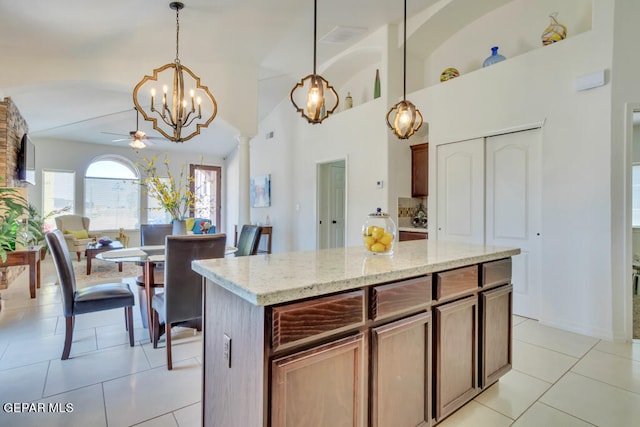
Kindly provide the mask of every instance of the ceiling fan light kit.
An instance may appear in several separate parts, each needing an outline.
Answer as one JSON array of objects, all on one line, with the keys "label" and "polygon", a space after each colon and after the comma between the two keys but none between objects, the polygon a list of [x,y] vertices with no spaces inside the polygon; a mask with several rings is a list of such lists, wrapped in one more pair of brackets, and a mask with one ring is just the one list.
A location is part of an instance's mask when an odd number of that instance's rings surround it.
[{"label": "ceiling fan light kit", "polygon": [[[217,114],[217,103],[207,86],[202,85],[199,77],[188,68],[180,63],[179,54],[179,11],[184,8],[184,4],[180,2],[170,2],[170,8],[176,11],[176,56],[174,62],[166,64],[153,70],[153,75],[146,75],[135,87],[133,93],[133,100],[137,111],[141,113],[145,120],[152,122],[153,128],[166,138],[174,142],[184,142],[199,134],[201,129],[208,127]],[[145,101],[140,102],[140,91],[149,86],[150,102],[144,106]],[[156,90],[153,83],[162,84],[162,93],[160,103],[156,105]],[[186,84],[190,89],[188,95],[185,91]],[[195,128],[187,129],[194,124]]]},{"label": "ceiling fan light kit", "polygon": [[336,110],[339,103],[339,98],[337,93],[327,80],[316,73],[316,55],[317,23],[317,0],[314,0],[314,22],[313,45],[313,73],[308,75],[293,87],[290,94],[290,100],[296,109],[309,123],[316,124],[320,123]]},{"label": "ceiling fan light kit", "polygon": [[403,66],[403,100],[394,105],[387,114],[386,118],[387,124],[396,136],[401,139],[408,139],[419,130],[423,122],[423,118],[420,112],[412,102],[406,100],[406,42],[407,12],[407,0],[404,0],[404,21]]}]

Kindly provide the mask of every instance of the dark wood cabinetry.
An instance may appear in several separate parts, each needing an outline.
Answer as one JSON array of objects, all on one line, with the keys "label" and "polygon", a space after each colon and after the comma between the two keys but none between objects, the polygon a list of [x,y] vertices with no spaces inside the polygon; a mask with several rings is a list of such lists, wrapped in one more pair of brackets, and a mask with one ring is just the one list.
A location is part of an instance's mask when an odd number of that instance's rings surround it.
[{"label": "dark wood cabinetry", "polygon": [[403,241],[418,240],[426,239],[428,238],[428,234],[426,233],[418,232],[402,231],[403,230],[399,231],[399,241]]},{"label": "dark wood cabinetry", "polygon": [[412,169],[411,189],[412,197],[424,197],[428,196],[428,143],[419,144],[410,146],[412,152],[411,171]]},{"label": "dark wood cabinetry", "polygon": [[474,295],[434,308],[435,341],[434,352],[435,376],[435,417],[438,422],[457,409],[475,396],[478,392],[477,383],[477,320],[478,298]]},{"label": "dark wood cabinetry", "polygon": [[205,289],[204,309],[203,426],[351,426],[400,427],[431,426],[443,420],[511,369],[512,288],[510,258],[496,260],[389,282],[380,282],[333,294],[327,294],[268,306],[257,306],[208,280]]},{"label": "dark wood cabinetry", "polygon": [[480,387],[486,388],[511,369],[512,363],[512,298],[513,286],[509,284],[480,293],[480,311],[481,315],[480,322]]},{"label": "dark wood cabinetry", "polygon": [[364,333],[353,336],[288,356],[276,359],[272,363],[272,417],[271,427],[298,426],[364,426],[366,422],[366,350]]},{"label": "dark wood cabinetry", "polygon": [[371,420],[370,425],[376,427],[394,426],[399,427],[431,426],[431,312],[426,312],[372,329],[372,363]]}]

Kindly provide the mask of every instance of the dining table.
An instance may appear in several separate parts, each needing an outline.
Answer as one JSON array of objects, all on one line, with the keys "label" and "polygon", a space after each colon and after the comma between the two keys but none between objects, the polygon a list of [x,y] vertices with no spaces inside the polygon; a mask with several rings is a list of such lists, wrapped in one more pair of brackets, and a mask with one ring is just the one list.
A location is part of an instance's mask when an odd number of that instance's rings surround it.
[{"label": "dining table", "polygon": [[[165,245],[148,245],[146,246],[134,247],[122,249],[117,249],[104,252],[97,254],[95,258],[105,261],[119,263],[135,263],[143,267],[143,273],[142,275],[146,300],[146,308],[147,322],[150,339],[153,337],[152,320],[152,310],[151,305],[152,291],[154,287],[154,269],[157,264],[165,261]],[[225,256],[229,256],[234,255],[238,248],[231,246],[225,246]]]}]

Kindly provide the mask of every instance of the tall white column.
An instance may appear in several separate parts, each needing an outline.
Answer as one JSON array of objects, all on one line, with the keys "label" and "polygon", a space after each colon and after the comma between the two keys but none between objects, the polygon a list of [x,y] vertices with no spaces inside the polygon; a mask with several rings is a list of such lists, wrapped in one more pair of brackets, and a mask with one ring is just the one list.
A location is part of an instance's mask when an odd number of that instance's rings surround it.
[{"label": "tall white column", "polygon": [[250,143],[251,137],[243,136],[239,136],[238,156],[239,164],[239,191],[238,198],[239,202],[238,217],[238,233],[244,224],[250,224],[251,219],[250,216]]}]

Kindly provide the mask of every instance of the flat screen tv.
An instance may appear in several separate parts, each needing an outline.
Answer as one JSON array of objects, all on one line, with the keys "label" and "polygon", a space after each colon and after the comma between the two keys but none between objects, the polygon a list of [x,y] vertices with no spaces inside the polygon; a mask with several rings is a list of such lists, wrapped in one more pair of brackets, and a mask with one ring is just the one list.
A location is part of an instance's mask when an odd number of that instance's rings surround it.
[{"label": "flat screen tv", "polygon": [[36,186],[35,152],[35,146],[30,139],[27,133],[25,133],[22,138],[17,164],[18,179],[23,182],[29,183]]}]

